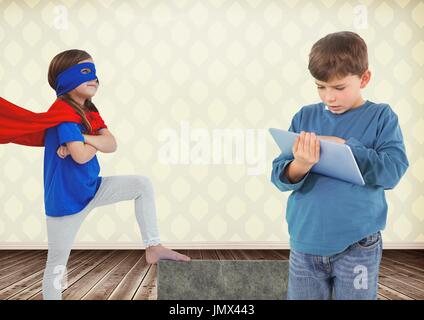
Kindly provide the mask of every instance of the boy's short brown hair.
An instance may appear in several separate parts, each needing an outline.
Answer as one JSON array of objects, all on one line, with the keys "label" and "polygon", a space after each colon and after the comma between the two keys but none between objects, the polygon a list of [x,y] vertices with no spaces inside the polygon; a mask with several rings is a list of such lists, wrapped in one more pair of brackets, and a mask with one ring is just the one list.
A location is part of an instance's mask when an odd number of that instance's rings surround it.
[{"label": "boy's short brown hair", "polygon": [[342,78],[349,75],[357,75],[360,77],[368,68],[368,60],[367,47],[365,42],[357,33],[346,31],[331,33],[317,41],[313,46],[309,55],[309,61],[308,68],[313,77],[318,80],[326,82],[335,78]]}]

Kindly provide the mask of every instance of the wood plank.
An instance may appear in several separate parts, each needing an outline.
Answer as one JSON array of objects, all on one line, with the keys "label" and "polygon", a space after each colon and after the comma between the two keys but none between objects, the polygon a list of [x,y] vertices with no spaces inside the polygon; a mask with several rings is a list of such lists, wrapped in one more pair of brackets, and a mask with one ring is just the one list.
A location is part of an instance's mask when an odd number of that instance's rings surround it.
[{"label": "wood plank", "polygon": [[385,275],[380,273],[378,282],[383,285],[390,288],[395,290],[414,299],[420,300],[424,299],[424,294],[420,291],[419,291],[414,287],[408,284],[402,282],[397,279],[385,276]]},{"label": "wood plank", "polygon": [[400,251],[405,252],[411,254],[416,257],[420,257],[424,258],[424,249],[396,249],[398,250],[392,249],[392,251]]},{"label": "wood plank", "polygon": [[420,257],[424,257],[424,249],[416,249],[412,250],[407,250],[416,255],[422,256]]},{"label": "wood plank", "polygon": [[15,261],[13,260],[9,261],[8,265],[1,269],[0,272],[0,280],[6,276],[8,276],[15,272],[16,272],[21,269],[27,264],[39,259],[42,258],[46,259],[46,252],[42,251],[36,251],[38,252],[30,253],[28,252],[25,256],[21,256]]},{"label": "wood plank", "polygon": [[177,249],[179,250],[174,250],[177,252],[184,255],[188,255],[188,250],[184,249]]},{"label": "wood plank", "polygon": [[218,256],[217,255],[216,250],[201,250],[202,260],[219,260]]},{"label": "wood plank", "polygon": [[387,286],[395,290],[406,294],[411,297],[415,299],[423,299],[420,297],[424,297],[424,285],[420,282],[410,277],[406,276],[401,273],[397,273],[389,270],[382,266],[380,266],[380,272],[379,277],[384,277],[387,284],[388,279],[390,279],[390,284],[392,284]]},{"label": "wood plank", "polygon": [[74,283],[65,290],[62,295],[62,299],[73,300],[78,300],[82,298],[91,288],[107,274],[119,263],[123,260],[129,255],[130,251],[126,250],[120,250],[113,253],[111,257],[99,264],[94,268],[84,275],[82,279]]},{"label": "wood plank", "polygon": [[416,278],[416,275],[419,275],[414,273],[408,274],[406,273],[396,269],[397,268],[390,268],[383,265],[380,265],[380,274],[382,274],[386,276],[386,277],[390,277],[402,282],[410,285],[414,287],[419,291],[421,291],[424,295],[424,282],[419,279]]},{"label": "wood plank", "polygon": [[[93,269],[99,265],[105,260],[111,257],[115,251],[109,250],[93,250],[94,254],[91,258],[85,259],[81,259],[79,262],[75,260],[75,268],[69,272],[67,278],[67,282],[68,288],[77,282]],[[31,291],[36,293],[26,299],[32,300],[43,300],[42,291],[42,285],[43,284],[39,283],[37,288]],[[62,293],[66,291],[67,287]]]},{"label": "wood plank", "polygon": [[[266,260],[283,260],[281,255],[279,254],[274,250],[261,249],[263,250],[258,250],[264,258]],[[286,260],[285,258],[284,260]]]},{"label": "wood plank", "polygon": [[19,263],[24,260],[27,260],[28,258],[29,257],[38,255],[44,251],[41,250],[22,250],[20,253],[9,258],[5,257],[5,258],[0,264],[0,271]]},{"label": "wood plank", "polygon": [[290,252],[289,250],[274,250],[276,254],[280,256],[282,260],[289,260],[289,256]]},{"label": "wood plank", "polygon": [[6,255],[12,253],[19,252],[17,251],[21,251],[23,250],[15,249],[0,249],[0,257],[6,254]]},{"label": "wood plank", "polygon": [[423,273],[423,270],[420,268],[414,266],[410,264],[404,262],[391,259],[383,256],[382,258],[382,262],[384,261],[385,263],[390,264],[399,264],[403,266],[405,268],[412,271],[418,271],[419,273]]},{"label": "wood plank", "polygon": [[411,297],[407,296],[402,293],[395,290],[391,288],[379,283],[378,286],[378,294],[383,296],[387,298],[389,300],[413,300]]},{"label": "wood plank", "polygon": [[[44,273],[44,269],[39,271],[39,280],[34,282],[34,283],[15,295],[8,297],[8,299],[19,300],[26,300],[31,298],[39,294],[39,299],[42,299],[42,280]],[[76,267],[81,261],[87,261],[90,257],[95,258],[95,254],[91,253],[91,251],[87,250],[80,250],[76,251],[72,250],[70,256],[68,264],[68,273]],[[47,250],[46,253],[47,255]]]},{"label": "wood plank", "polygon": [[235,260],[249,260],[249,259],[245,252],[243,251],[245,250],[233,250],[235,249],[231,250],[230,251],[233,256]]},{"label": "wood plank", "polygon": [[420,281],[424,284],[424,273],[422,273],[419,269],[415,268],[409,266],[393,260],[388,259],[383,256],[381,262],[381,266],[383,266],[390,269],[391,270],[395,271],[409,275],[415,279]]},{"label": "wood plank", "polygon": [[133,300],[153,300],[157,299],[157,264],[152,264],[137,291],[134,296]]},{"label": "wood plank", "polygon": [[263,256],[261,252],[257,250],[242,250],[243,254],[246,258],[246,260],[264,260]]},{"label": "wood plank", "polygon": [[143,254],[142,254],[137,250],[132,250],[127,257],[118,264],[103,278],[94,286],[90,290],[86,295],[82,297],[82,300],[107,300],[110,295],[122,280],[125,276],[134,266]]},{"label": "wood plank", "polygon": [[424,272],[424,259],[421,257],[416,256],[409,252],[407,252],[403,250],[384,250],[383,252],[383,256],[389,259],[400,262],[407,265],[417,268]]},{"label": "wood plank", "polygon": [[198,260],[202,259],[201,252],[201,250],[187,250],[188,255],[192,258],[190,259],[200,259]]},{"label": "wood plank", "polygon": [[221,260],[235,260],[234,256],[232,255],[230,250],[216,250],[217,255],[220,261]]},{"label": "wood plank", "polygon": [[4,254],[0,257],[0,267],[2,267],[4,262],[5,261],[10,260],[8,259],[14,258],[21,255],[25,255],[26,254],[25,250],[13,250],[8,253]]},{"label": "wood plank", "polygon": [[[41,287],[41,283],[44,273],[44,268],[22,279],[15,283],[7,287],[0,291],[0,300],[11,299],[9,298],[17,299],[20,293],[24,293],[24,291],[28,290],[35,285],[39,284],[40,289]],[[85,257],[89,256],[82,251],[80,251],[75,253],[72,257],[73,262],[83,256]],[[67,264],[69,265],[68,269],[68,273],[72,265],[70,256],[70,263]]]},{"label": "wood plank", "polygon": [[389,299],[382,295],[378,294],[377,295],[377,300],[389,300]]},{"label": "wood plank", "polygon": [[414,259],[421,258],[423,258],[424,256],[424,250],[413,250],[397,249],[399,250],[391,249],[386,250],[391,254],[399,256],[403,256]]},{"label": "wood plank", "polygon": [[142,255],[131,270],[127,274],[124,278],[118,285],[112,293],[108,298],[110,300],[131,300],[135,294],[139,286],[142,282],[148,271],[151,265],[147,264],[145,259],[145,251]]},{"label": "wood plank", "polygon": [[[68,265],[68,287],[63,294],[64,299],[82,298],[87,299],[156,299],[157,295],[156,280],[156,265],[151,266],[146,263],[144,255],[139,251],[139,257],[132,251],[128,251],[127,255],[121,253],[121,259],[117,258],[118,252],[98,250],[72,250]],[[423,250],[384,250],[380,268],[380,275],[378,293],[378,300],[391,299],[401,300],[406,299],[424,299],[424,289]],[[47,256],[47,250],[0,250],[0,262],[3,262],[3,268],[0,267],[0,275],[4,275],[0,282],[0,299],[42,299],[41,283]],[[188,255],[193,259],[219,260],[283,260],[288,259],[289,250],[182,250],[177,252]],[[72,297],[79,293],[79,297]],[[102,269],[106,264],[106,270]]]},{"label": "wood plank", "polygon": [[20,265],[17,267],[7,275],[3,276],[0,280],[0,290],[1,290],[17,282],[44,268],[46,263],[46,256],[45,254],[25,264]]},{"label": "wood plank", "polygon": [[2,249],[4,250],[0,250],[0,267],[2,262],[2,261],[6,260],[15,256],[23,253],[22,250],[6,250]]}]

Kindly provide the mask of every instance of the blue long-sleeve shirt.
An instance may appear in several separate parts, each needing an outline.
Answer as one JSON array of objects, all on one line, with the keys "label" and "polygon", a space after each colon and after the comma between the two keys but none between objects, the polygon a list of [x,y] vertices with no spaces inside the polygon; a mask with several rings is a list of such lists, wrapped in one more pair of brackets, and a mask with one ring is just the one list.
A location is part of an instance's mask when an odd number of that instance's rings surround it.
[{"label": "blue long-sleeve shirt", "polygon": [[271,180],[280,191],[292,191],[288,199],[286,214],[290,237],[290,245],[294,250],[305,253],[326,256],[338,253],[368,235],[385,228],[387,213],[387,204],[384,190],[394,188],[406,171],[409,165],[397,116],[389,105],[366,101],[363,105],[342,114],[336,114],[326,109],[325,105],[321,103],[305,106],[293,117],[289,130],[298,133],[302,131],[314,132],[318,135],[342,137],[351,149],[365,181],[365,186],[361,186],[313,173],[309,171],[301,181],[291,184],[283,174],[287,165],[293,160],[293,156],[289,157],[279,156],[273,162]]}]

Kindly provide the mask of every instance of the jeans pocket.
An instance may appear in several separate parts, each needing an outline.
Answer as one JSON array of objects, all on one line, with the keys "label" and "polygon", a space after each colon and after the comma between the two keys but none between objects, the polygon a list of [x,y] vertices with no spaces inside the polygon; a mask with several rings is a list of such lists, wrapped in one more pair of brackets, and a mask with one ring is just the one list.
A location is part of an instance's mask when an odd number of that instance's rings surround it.
[{"label": "jeans pocket", "polygon": [[379,231],[366,237],[357,242],[356,245],[357,247],[365,249],[370,249],[375,247],[380,243],[381,239],[381,232]]}]

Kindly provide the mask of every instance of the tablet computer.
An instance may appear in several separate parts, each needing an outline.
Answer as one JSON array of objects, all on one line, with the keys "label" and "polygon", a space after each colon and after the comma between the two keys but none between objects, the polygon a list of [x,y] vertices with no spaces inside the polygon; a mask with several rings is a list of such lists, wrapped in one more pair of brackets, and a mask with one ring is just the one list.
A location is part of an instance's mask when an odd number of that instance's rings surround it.
[{"label": "tablet computer", "polygon": [[[358,185],[365,185],[363,178],[350,147],[348,145],[336,142],[325,140],[320,140],[320,160],[312,167],[311,171],[315,173],[338,179]],[[293,157],[292,149],[295,141],[298,135],[300,134],[274,128],[270,128],[269,130],[272,136],[284,155],[288,157]]]}]

